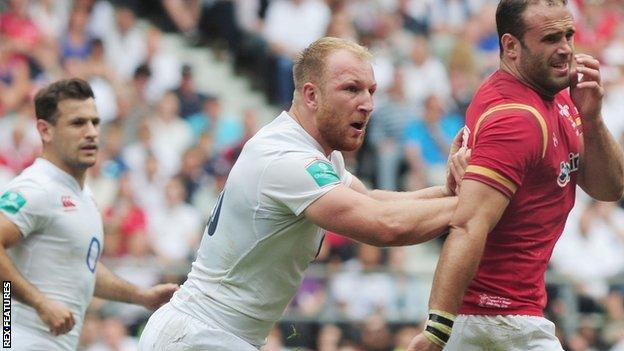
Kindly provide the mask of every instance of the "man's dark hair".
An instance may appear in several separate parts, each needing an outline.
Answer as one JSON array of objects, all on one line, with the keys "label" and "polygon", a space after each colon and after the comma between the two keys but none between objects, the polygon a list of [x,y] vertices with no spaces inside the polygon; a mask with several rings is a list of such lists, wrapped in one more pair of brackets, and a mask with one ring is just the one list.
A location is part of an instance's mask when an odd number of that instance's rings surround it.
[{"label": "man's dark hair", "polygon": [[523,46],[524,46],[523,36],[527,30],[523,15],[529,5],[544,3],[549,6],[562,5],[567,5],[567,0],[501,0],[498,5],[496,13],[496,23],[499,41],[499,45],[500,55],[502,56],[503,52],[502,41],[502,36],[507,33],[511,34],[520,41]]},{"label": "man's dark hair", "polygon": [[143,63],[136,68],[133,77],[135,79],[143,78],[147,79],[151,77],[152,73],[150,67],[145,63]]},{"label": "man's dark hair", "polygon": [[72,78],[55,82],[41,89],[35,96],[35,113],[37,118],[55,124],[58,118],[58,103],[63,100],[70,99],[86,100],[90,98],[94,98],[94,94],[89,84],[84,80],[76,78]]}]

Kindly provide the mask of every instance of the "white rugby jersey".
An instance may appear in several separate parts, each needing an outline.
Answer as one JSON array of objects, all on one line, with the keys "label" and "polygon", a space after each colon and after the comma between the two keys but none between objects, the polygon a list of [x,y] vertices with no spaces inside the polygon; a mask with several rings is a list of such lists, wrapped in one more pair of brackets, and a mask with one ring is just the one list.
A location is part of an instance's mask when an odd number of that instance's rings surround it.
[{"label": "white rugby jersey", "polygon": [[[12,300],[12,317],[13,327],[25,333],[32,331],[33,336],[37,335],[39,340],[43,334],[49,345],[49,350],[76,350],[85,312],[94,293],[96,265],[103,247],[103,228],[100,214],[88,188],[81,189],[77,181],[71,176],[43,158],[39,158],[6,186],[0,194],[0,212],[18,227],[23,236],[22,240],[8,250],[9,255],[17,268],[23,276],[49,298],[63,303],[73,311],[76,324],[68,334],[54,337],[33,308],[16,300]],[[33,340],[20,340],[12,339],[13,349],[19,349],[24,345],[24,349],[40,349],[42,345],[24,344]]]},{"label": "white rugby jersey", "polygon": [[334,151],[326,158],[320,145],[286,112],[282,112],[276,119],[262,129],[247,142],[231,172],[207,226],[195,261],[185,283],[172,300],[174,307],[202,319],[209,319],[255,346],[262,345],[272,326],[278,320],[298,289],[306,268],[316,257],[325,232],[302,215],[308,205],[341,183],[349,187],[353,177],[345,168],[344,160],[340,152]]}]

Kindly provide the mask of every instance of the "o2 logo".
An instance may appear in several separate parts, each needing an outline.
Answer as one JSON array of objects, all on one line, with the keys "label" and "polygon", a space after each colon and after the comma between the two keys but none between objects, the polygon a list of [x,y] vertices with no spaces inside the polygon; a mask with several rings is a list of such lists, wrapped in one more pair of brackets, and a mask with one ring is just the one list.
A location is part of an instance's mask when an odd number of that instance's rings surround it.
[{"label": "o2 logo", "polygon": [[90,242],[86,257],[86,262],[87,266],[92,273],[95,273],[96,268],[98,260],[101,250],[101,245],[99,241],[96,237],[93,237]]}]

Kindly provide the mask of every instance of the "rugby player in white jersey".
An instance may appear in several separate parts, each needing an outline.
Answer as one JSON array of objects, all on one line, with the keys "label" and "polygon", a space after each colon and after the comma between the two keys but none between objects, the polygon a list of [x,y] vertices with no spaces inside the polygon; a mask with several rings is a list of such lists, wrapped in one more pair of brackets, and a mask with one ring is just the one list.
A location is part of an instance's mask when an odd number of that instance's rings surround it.
[{"label": "rugby player in white jersey", "polygon": [[85,185],[85,171],[96,162],[99,124],[93,93],[87,82],[77,79],[57,81],[41,90],[35,98],[37,125],[43,144],[43,155],[0,191],[0,280],[12,282],[12,350],[37,351],[76,350],[85,312],[93,295],[101,298],[139,304],[154,310],[167,301],[178,288],[176,284],[161,284],[145,291],[117,277],[99,262],[103,239],[103,230],[101,217],[89,190]]},{"label": "rugby player in white jersey", "polygon": [[[451,190],[454,184],[405,193],[367,190],[361,181],[347,171],[340,151],[356,150],[362,143],[367,122],[373,109],[373,94],[376,88],[370,53],[359,45],[338,38],[323,38],[310,45],[297,60],[294,67],[295,92],[292,109],[282,113],[247,142],[231,172],[205,231],[198,254],[186,281],[170,302],[152,315],[141,337],[139,350],[219,350],[244,351],[260,349],[273,325],[280,317],[297,290],[307,267],[316,257],[326,229],[364,243],[380,246],[416,244],[436,237],[446,229],[457,201]],[[466,164],[465,149],[452,160],[461,171]]]}]

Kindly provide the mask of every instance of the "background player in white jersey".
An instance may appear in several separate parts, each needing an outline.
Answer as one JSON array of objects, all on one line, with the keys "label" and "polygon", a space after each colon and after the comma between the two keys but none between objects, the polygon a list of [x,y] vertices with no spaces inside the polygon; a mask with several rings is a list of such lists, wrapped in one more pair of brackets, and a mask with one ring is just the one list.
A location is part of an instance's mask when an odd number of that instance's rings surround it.
[{"label": "background player in white jersey", "polygon": [[[368,244],[383,246],[414,244],[428,240],[440,234],[447,226],[456,203],[453,193],[454,183],[410,193],[403,193],[367,190],[361,181],[347,171],[340,151],[353,151],[362,144],[366,126],[373,108],[373,96],[376,86],[368,50],[354,43],[336,38],[323,38],[310,45],[300,56],[294,66],[295,95],[292,108],[281,114],[247,142],[231,172],[206,229],[196,260],[186,282],[169,303],[152,315],[140,340],[140,350],[255,350],[261,346],[274,323],[278,320],[300,284],[304,271],[317,254],[326,229]],[[466,164],[465,149],[452,162],[460,171]]]},{"label": "background player in white jersey", "polygon": [[154,309],[167,302],[178,287],[174,284],[159,285],[147,290],[141,289],[117,277],[99,262],[103,232],[101,217],[88,188],[84,186],[86,170],[95,163],[98,149],[98,131],[99,119],[92,90],[87,82],[77,79],[58,81],[41,90],[35,98],[37,125],[43,144],[43,156],[7,185],[0,195],[0,280],[12,282],[13,350],[43,351],[56,350],[76,350],[84,314],[92,296],[138,304]]}]

